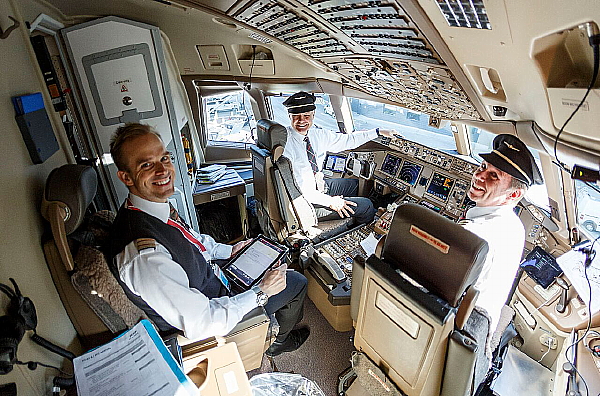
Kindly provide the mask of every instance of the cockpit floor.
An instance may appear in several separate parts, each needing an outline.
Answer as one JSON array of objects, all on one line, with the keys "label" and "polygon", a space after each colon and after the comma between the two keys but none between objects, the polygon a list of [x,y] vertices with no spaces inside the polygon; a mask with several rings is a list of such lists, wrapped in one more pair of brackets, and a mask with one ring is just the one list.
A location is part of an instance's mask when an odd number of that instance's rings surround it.
[{"label": "cockpit floor", "polygon": [[[337,396],[337,380],[340,373],[350,366],[350,356],[354,348],[351,338],[355,331],[341,332],[335,331],[308,297],[305,302],[304,317],[299,326],[306,325],[310,327],[311,334],[305,343],[296,351],[280,355],[274,358],[276,365],[280,372],[291,372],[299,374],[313,381],[319,386],[326,396]],[[248,377],[272,371],[269,361],[263,356],[262,366],[258,369],[248,372]]]}]

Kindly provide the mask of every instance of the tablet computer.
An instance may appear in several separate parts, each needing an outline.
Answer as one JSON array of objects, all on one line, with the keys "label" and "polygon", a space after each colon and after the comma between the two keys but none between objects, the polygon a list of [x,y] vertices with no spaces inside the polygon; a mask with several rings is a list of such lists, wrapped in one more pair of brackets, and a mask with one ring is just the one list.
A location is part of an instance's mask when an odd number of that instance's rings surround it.
[{"label": "tablet computer", "polygon": [[533,280],[544,288],[548,288],[555,278],[561,275],[562,271],[553,256],[546,252],[541,247],[536,246],[526,257],[520,265],[524,270]]},{"label": "tablet computer", "polygon": [[237,288],[245,291],[249,289],[260,281],[266,272],[268,270],[284,259],[288,251],[287,247],[280,244],[267,238],[263,235],[259,235],[251,243],[247,245],[227,264],[222,268],[226,276]]}]

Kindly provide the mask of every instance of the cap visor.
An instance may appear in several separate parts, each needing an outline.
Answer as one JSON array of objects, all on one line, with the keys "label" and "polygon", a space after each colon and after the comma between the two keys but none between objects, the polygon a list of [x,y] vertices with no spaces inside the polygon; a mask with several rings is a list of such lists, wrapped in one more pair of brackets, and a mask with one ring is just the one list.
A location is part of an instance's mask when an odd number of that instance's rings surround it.
[{"label": "cap visor", "polygon": [[529,185],[531,184],[523,175],[508,162],[498,155],[493,152],[492,153],[480,154],[483,159],[492,165],[500,170],[509,174],[519,180]]}]

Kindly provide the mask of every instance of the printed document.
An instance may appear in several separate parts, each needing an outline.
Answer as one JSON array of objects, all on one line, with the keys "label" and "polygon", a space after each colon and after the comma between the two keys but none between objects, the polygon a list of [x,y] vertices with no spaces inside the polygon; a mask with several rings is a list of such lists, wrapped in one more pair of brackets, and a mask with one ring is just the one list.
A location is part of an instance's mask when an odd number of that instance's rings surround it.
[{"label": "printed document", "polygon": [[143,320],[135,326],[107,344],[92,350],[74,359],[74,365],[77,390],[79,395],[88,395],[135,396],[139,395],[168,396],[175,395],[179,396],[198,395],[198,389],[184,373],[164,344],[156,331],[149,321]]}]

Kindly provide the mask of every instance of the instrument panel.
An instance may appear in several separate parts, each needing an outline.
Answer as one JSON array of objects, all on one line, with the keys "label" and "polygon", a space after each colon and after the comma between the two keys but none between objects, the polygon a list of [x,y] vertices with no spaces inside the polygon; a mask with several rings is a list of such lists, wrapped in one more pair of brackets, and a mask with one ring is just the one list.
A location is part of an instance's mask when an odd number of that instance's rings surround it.
[{"label": "instrument panel", "polygon": [[[382,139],[382,143],[391,149],[373,152],[366,156],[373,160],[374,171],[372,177],[375,182],[375,190],[381,194],[391,191],[405,196],[403,202],[414,202],[427,207],[453,220],[457,220],[462,214],[466,208],[475,204],[466,196],[472,174],[479,165],[473,161],[468,161],[402,138]],[[362,159],[367,153],[354,153],[355,158]]]}]

